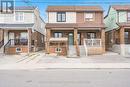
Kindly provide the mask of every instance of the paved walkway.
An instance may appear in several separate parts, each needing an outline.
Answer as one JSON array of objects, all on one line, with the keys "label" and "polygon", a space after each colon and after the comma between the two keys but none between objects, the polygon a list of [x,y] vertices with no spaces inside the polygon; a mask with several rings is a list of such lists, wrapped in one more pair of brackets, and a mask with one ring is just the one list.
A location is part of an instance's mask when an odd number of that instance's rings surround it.
[{"label": "paved walkway", "polygon": [[45,55],[45,54],[41,52],[37,52],[37,53],[24,54],[20,55],[0,55],[0,69],[28,69],[45,68],[130,68],[130,58],[126,58],[119,55],[98,55],[85,57],[75,58],[68,58],[61,56],[55,56]]}]

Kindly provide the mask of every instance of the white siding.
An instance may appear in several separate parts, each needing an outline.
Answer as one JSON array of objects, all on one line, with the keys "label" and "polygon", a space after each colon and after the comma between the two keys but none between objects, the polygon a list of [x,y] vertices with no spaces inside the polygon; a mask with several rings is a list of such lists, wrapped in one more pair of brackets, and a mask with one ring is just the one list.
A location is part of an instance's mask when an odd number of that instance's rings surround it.
[{"label": "white siding", "polygon": [[17,22],[15,19],[15,14],[0,14],[0,23],[34,23],[34,13],[26,12],[24,12],[24,21],[22,22]]},{"label": "white siding", "polygon": [[76,23],[76,12],[66,12],[66,22],[57,22],[57,12],[49,12],[48,15],[49,19],[48,22],[51,23]]},{"label": "white siding", "polygon": [[127,12],[125,11],[120,11],[119,14],[119,20],[120,24],[122,22],[127,22]]}]

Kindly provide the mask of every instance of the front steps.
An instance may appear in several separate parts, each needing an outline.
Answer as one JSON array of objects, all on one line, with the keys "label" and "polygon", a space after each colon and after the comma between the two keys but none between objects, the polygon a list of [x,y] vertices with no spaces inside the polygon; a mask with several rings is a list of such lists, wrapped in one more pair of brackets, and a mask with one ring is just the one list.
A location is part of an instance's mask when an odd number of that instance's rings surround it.
[{"label": "front steps", "polygon": [[66,57],[74,58],[72,57],[77,57],[76,48],[74,45],[69,45],[69,46],[68,56]]},{"label": "front steps", "polygon": [[84,45],[80,45],[79,47],[80,51],[80,56],[86,56],[86,53]]}]

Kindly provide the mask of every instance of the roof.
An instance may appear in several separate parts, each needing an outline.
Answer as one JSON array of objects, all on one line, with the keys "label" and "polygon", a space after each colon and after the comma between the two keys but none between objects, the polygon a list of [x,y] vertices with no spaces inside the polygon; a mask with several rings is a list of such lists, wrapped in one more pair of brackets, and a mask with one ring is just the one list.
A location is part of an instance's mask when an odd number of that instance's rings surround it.
[{"label": "roof", "polygon": [[83,11],[103,11],[102,7],[98,6],[48,6],[47,10],[45,11],[50,12],[55,12],[60,11],[58,12],[63,11],[68,11],[72,12]]},{"label": "roof", "polygon": [[[37,8],[34,6],[15,6],[15,10],[33,10]],[[0,9],[1,9],[1,8],[0,7]]]},{"label": "roof", "polygon": [[47,23],[46,26],[46,28],[105,28],[105,24],[103,23],[104,24],[94,23],[64,23],[66,24],[60,23]]},{"label": "roof", "polygon": [[32,28],[34,25],[35,24],[0,24],[0,28]]},{"label": "roof", "polygon": [[130,5],[112,5],[111,7],[115,9],[116,10],[125,10],[123,11],[127,10],[130,10]]},{"label": "roof", "polygon": [[61,41],[65,42],[69,39],[64,37],[63,37],[61,38],[50,38],[50,41],[55,42],[61,42]]}]

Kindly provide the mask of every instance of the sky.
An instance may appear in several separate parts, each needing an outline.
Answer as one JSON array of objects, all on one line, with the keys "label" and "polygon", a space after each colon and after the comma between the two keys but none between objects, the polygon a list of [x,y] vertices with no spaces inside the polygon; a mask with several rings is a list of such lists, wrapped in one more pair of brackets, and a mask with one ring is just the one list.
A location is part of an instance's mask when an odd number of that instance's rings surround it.
[{"label": "sky", "polygon": [[92,6],[96,5],[100,5],[104,10],[104,17],[107,13],[110,5],[120,4],[124,4],[122,5],[126,4],[130,4],[130,0],[123,0],[125,1],[121,0],[15,0],[15,5],[18,6],[37,6],[39,8],[41,16],[46,22],[47,18],[47,15],[46,10],[47,6],[52,5],[70,5],[75,6],[73,5],[85,6],[92,5]]}]

